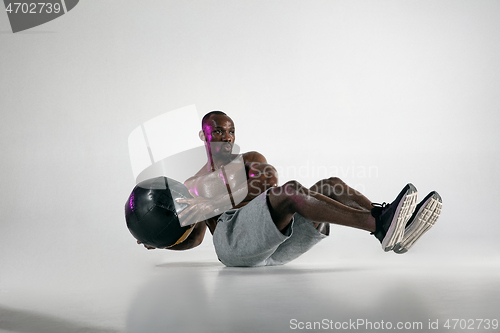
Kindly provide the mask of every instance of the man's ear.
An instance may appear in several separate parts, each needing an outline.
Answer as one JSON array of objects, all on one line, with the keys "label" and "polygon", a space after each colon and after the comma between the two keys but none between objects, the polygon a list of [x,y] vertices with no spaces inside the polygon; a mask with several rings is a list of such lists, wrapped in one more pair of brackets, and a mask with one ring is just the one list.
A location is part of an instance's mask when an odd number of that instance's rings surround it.
[{"label": "man's ear", "polygon": [[199,133],[199,137],[202,141],[206,141],[206,137],[203,130],[200,130]]}]

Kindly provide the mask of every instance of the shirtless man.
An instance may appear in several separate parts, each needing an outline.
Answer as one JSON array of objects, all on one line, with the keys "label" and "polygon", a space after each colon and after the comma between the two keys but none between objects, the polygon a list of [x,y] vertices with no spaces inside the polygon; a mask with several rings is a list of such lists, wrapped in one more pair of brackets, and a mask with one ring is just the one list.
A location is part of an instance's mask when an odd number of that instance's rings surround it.
[{"label": "shirtless man", "polygon": [[330,223],[357,228],[370,232],[381,242],[384,251],[405,252],[435,223],[441,211],[441,198],[437,192],[432,192],[417,205],[417,189],[411,184],[407,184],[391,204],[373,204],[370,200],[335,177],[319,181],[310,188],[306,188],[296,181],[289,181],[279,187],[276,169],[269,164],[263,155],[255,151],[237,155],[232,153],[235,137],[235,128],[232,119],[220,111],[212,111],[203,117],[200,138],[205,144],[208,160],[196,175],[186,180],[185,185],[193,195],[193,199],[177,199],[177,203],[184,203],[190,205],[178,215],[184,225],[196,223],[189,237],[181,243],[167,249],[174,250],[186,250],[198,246],[203,240],[207,226],[213,236],[215,249],[220,261],[227,266],[256,266],[284,264],[303,254],[328,235]]}]

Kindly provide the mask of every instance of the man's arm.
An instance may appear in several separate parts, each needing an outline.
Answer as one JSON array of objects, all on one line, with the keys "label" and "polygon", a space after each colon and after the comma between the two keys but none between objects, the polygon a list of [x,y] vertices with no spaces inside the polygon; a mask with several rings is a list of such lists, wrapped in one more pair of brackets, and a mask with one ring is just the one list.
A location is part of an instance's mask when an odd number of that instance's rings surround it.
[{"label": "man's arm", "polygon": [[167,248],[165,249],[179,251],[191,249],[200,245],[203,241],[207,226],[205,222],[198,222],[194,227],[192,231],[188,237],[184,241],[179,244]]},{"label": "man's arm", "polygon": [[[257,152],[250,152],[243,155],[243,161],[245,170],[241,169],[241,177],[232,178],[237,182],[230,188],[225,186],[221,179],[218,171],[191,178],[185,182],[186,185],[195,198],[187,199],[177,199],[177,203],[185,203],[190,205],[178,215],[182,225],[188,225],[197,221],[198,218],[220,215],[225,211],[234,208],[240,208],[269,188],[277,185],[278,180],[276,169],[269,164],[263,155]],[[225,171],[230,178],[233,174],[230,168]],[[201,191],[206,195],[195,195]],[[214,179],[220,184],[211,183]],[[231,203],[236,202],[235,207]],[[237,167],[237,164],[230,167]]]},{"label": "man's arm", "polygon": [[[239,208],[243,206],[266,190],[271,187],[276,187],[278,183],[278,175],[276,169],[271,165],[267,163],[267,161],[263,155],[257,152],[251,152],[244,155],[243,158],[248,171],[248,177],[247,181],[248,191],[247,196],[234,208]],[[195,226],[193,230],[186,240],[179,244],[168,248],[170,250],[187,250],[195,247],[201,244],[204,238],[207,226],[205,221],[200,221]],[[242,191],[245,189],[241,188],[236,191]]]},{"label": "man's arm", "polygon": [[247,182],[248,192],[246,198],[234,208],[239,208],[245,205],[250,201],[272,187],[276,187],[278,184],[278,174],[276,169],[270,164],[268,164],[266,158],[260,153],[253,151],[243,155],[247,172]]},{"label": "man's arm", "polygon": [[[204,238],[205,232],[207,227],[204,222],[200,222],[195,225],[189,236],[181,243],[164,249],[175,250],[187,250],[196,247],[201,244]],[[145,248],[149,250],[157,249],[156,248],[143,244]],[[142,244],[140,241],[137,241],[137,244]]]}]

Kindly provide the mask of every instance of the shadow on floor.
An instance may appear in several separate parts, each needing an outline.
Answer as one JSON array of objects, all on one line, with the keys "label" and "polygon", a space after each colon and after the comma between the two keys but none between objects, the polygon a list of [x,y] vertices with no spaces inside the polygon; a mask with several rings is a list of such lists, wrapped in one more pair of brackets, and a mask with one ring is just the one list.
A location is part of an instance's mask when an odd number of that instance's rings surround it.
[{"label": "shadow on floor", "polygon": [[219,262],[199,262],[188,261],[184,262],[169,262],[156,265],[156,267],[169,268],[210,268],[212,267],[217,268],[221,268],[225,266]]},{"label": "shadow on floor", "polygon": [[296,267],[290,265],[276,266],[250,267],[227,267],[219,262],[199,262],[187,261],[185,262],[169,262],[156,265],[156,267],[163,268],[220,268],[220,275],[234,275],[243,274],[247,275],[252,274],[256,275],[269,274],[305,274],[328,273],[335,273],[359,271],[369,271],[375,268],[365,266],[361,267]]},{"label": "shadow on floor", "polygon": [[89,332],[96,333],[117,333],[121,331],[111,328],[96,327],[85,323],[63,319],[54,316],[41,313],[18,309],[8,308],[0,306],[0,329],[13,332],[34,333],[85,333]]},{"label": "shadow on floor", "polygon": [[413,331],[427,332],[429,319],[436,320],[438,315],[433,311],[431,299],[408,287],[409,275],[397,275],[371,267],[348,267],[328,268],[301,266],[287,266],[252,268],[236,268],[204,269],[216,266],[212,263],[198,263],[200,268],[191,269],[193,263],[161,265],[170,269],[161,269],[139,289],[129,308],[126,325],[128,333],[159,332],[202,332],[206,333],[235,332],[241,333],[252,332],[281,333],[296,329],[295,325],[317,325],[318,329],[308,331],[334,330],[335,325],[350,325],[354,321],[357,330],[366,332],[381,328],[382,321],[391,323],[393,330],[399,322],[421,325]]}]

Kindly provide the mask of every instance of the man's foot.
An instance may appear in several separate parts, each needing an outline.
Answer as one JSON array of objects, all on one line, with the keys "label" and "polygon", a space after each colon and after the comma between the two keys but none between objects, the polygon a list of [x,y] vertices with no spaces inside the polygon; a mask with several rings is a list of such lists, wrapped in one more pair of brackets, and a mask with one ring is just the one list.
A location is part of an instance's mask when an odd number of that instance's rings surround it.
[{"label": "man's foot", "polygon": [[386,252],[392,250],[396,244],[400,242],[403,236],[405,226],[412,215],[416,205],[417,197],[417,190],[414,185],[410,183],[405,186],[394,201],[390,204],[372,204],[373,206],[371,213],[376,221],[376,230],[372,234],[382,243],[382,247]]},{"label": "man's foot", "polygon": [[394,252],[401,254],[407,252],[419,238],[433,226],[437,220],[441,212],[442,204],[442,200],[440,196],[437,192],[433,191],[426,196],[416,207],[415,211],[406,225],[403,237],[399,243],[394,248]]}]

